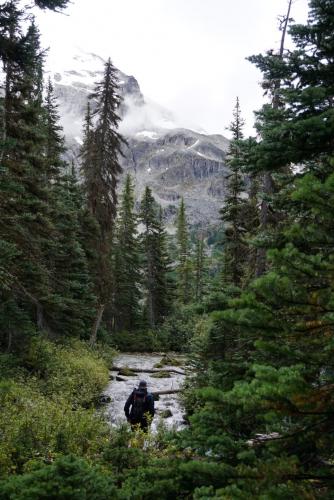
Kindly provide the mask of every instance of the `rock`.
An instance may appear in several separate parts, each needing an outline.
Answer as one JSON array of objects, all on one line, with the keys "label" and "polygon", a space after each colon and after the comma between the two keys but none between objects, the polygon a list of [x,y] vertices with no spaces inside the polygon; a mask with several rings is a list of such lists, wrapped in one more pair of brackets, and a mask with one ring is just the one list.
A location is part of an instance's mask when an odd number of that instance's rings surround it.
[{"label": "rock", "polygon": [[119,376],[116,376],[116,381],[122,382],[126,382],[126,379],[123,378]]},{"label": "rock", "polygon": [[[145,100],[135,77],[117,71],[120,82],[120,94],[124,99],[119,111],[122,115],[121,132],[127,140],[128,146],[124,146],[124,157],[120,158],[124,172],[120,179],[120,189],[127,172],[135,173],[137,202],[141,199],[146,184],[150,186],[157,201],[163,208],[164,219],[169,223],[173,221],[182,196],[185,200],[189,224],[197,226],[200,222],[203,226],[220,224],[219,210],[224,203],[227,187],[225,182],[229,172],[225,159],[230,142],[221,135],[209,135],[188,129],[177,128],[174,118],[168,111]],[[54,68],[55,72],[50,75],[54,80],[55,91],[59,102],[59,109],[66,139],[67,150],[66,157],[69,161],[74,160],[77,165],[78,153],[82,139],[82,123],[86,109],[87,97],[94,88],[95,82],[101,80],[105,61],[100,56],[79,52],[73,59],[67,68]],[[167,122],[169,124],[166,128],[162,125]]]},{"label": "rock", "polygon": [[164,367],[165,366],[163,362],[162,363],[162,359],[161,361],[155,364],[154,364],[153,368],[155,368],[159,369]]},{"label": "rock", "polygon": [[154,378],[170,378],[171,376],[169,372],[165,371],[159,371],[161,372],[153,373],[152,372],[151,377]]},{"label": "rock", "polygon": [[164,355],[164,356],[159,362],[154,365],[154,368],[160,369],[166,366],[182,366],[182,362],[178,359],[174,357],[172,357],[168,355]]},{"label": "rock", "polygon": [[114,376],[113,375],[109,375],[109,380],[112,381],[114,380]]},{"label": "rock", "polygon": [[137,376],[137,373],[136,373],[132,370],[127,367],[123,367],[125,368],[121,368],[118,373],[119,376],[128,376],[126,377],[133,376]]},{"label": "rock", "polygon": [[100,404],[107,404],[111,402],[111,397],[107,395],[101,395],[99,401]]},{"label": "rock", "polygon": [[170,409],[166,409],[161,412],[161,417],[165,419],[172,417],[173,415],[172,411]]}]

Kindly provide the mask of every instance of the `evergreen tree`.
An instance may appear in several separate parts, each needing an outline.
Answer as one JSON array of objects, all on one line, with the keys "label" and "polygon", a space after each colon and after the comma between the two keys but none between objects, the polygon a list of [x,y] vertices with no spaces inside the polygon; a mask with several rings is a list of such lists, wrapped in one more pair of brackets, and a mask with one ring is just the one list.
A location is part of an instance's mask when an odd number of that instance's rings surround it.
[{"label": "evergreen tree", "polygon": [[133,330],[138,326],[139,310],[139,303],[141,295],[140,288],[140,282],[139,255],[140,251],[137,230],[137,216],[134,211],[134,188],[129,173],[126,177],[119,210],[119,217],[116,225],[114,246],[113,247],[114,261],[113,280],[114,284],[113,291],[114,297],[113,302],[114,328],[119,331],[124,330]]},{"label": "evergreen tree", "polygon": [[63,174],[55,183],[52,190],[52,217],[55,230],[55,238],[47,255],[51,261],[53,272],[53,281],[52,288],[53,292],[52,323],[53,330],[60,333],[64,336],[86,337],[88,331],[94,316],[94,310],[96,306],[93,291],[93,285],[88,266],[86,255],[80,241],[81,232],[79,214],[82,208],[83,200],[74,173],[67,175]]},{"label": "evergreen tree", "polygon": [[187,304],[190,300],[191,296],[191,269],[189,244],[188,227],[184,199],[182,198],[181,200],[177,218],[177,234],[178,256],[177,275],[178,273],[178,295],[179,299],[183,304]]},{"label": "evergreen tree", "polygon": [[[45,252],[53,233],[49,210],[49,197],[45,156],[45,130],[43,118],[42,93],[43,84],[42,79],[43,55],[40,45],[38,29],[33,19],[26,29],[26,7],[19,8],[19,1],[9,0],[0,5],[0,58],[2,63],[4,79],[0,101],[0,236],[1,256],[0,261],[1,327],[4,337],[8,336],[7,348],[16,347],[23,342],[24,332],[31,334],[35,321],[40,329],[46,328],[45,312],[50,300],[50,271],[46,264]],[[67,2],[63,0],[53,1],[53,6],[64,7]],[[40,5],[50,9],[51,2],[40,1]]]},{"label": "evergreen tree", "polygon": [[[332,98],[334,42],[334,4],[326,0],[311,0],[308,25],[294,25],[290,31],[297,48],[283,56],[279,64],[272,54],[256,58],[263,71],[274,72],[280,83],[281,108],[266,108],[262,111],[263,138],[256,149],[257,159],[261,167],[282,169],[302,163],[303,169],[295,172],[288,185],[278,193],[290,210],[289,219],[285,218],[276,225],[268,255],[270,271],[251,284],[238,300],[231,302],[229,310],[214,314],[215,327],[210,336],[211,349],[209,370],[212,387],[203,391],[200,411],[192,419],[192,446],[206,455],[209,441],[211,456],[228,457],[223,466],[228,476],[216,475],[217,483],[212,494],[237,497],[300,498],[324,496],[330,498],[333,479],[331,461],[334,452],[332,438],[333,362],[332,341],[334,332],[332,319],[333,289],[333,163],[334,149],[332,140],[334,129]],[[226,350],[226,336],[234,340],[234,353]],[[231,486],[226,476],[235,478]]]},{"label": "evergreen tree", "polygon": [[158,207],[154,199],[150,188],[146,187],[141,203],[140,217],[140,221],[144,226],[144,230],[141,236],[144,258],[144,267],[143,278],[145,290],[145,304],[147,319],[150,327],[154,328],[161,323],[167,314],[169,305],[168,300],[169,295],[167,275],[168,267],[168,259],[166,247],[166,237],[162,222],[162,213],[158,211]]},{"label": "evergreen tree", "polygon": [[46,328],[44,309],[50,292],[49,285],[50,274],[43,257],[43,249],[52,230],[50,224],[44,155],[45,135],[43,125],[43,111],[41,98],[43,53],[40,48],[38,31],[34,23],[29,26],[26,35],[20,35],[19,22],[16,27],[18,33],[13,35],[13,39],[18,39],[24,56],[20,64],[11,62],[10,78],[7,77],[5,100],[5,119],[6,141],[4,147],[3,163],[4,173],[1,180],[3,187],[2,205],[1,210],[3,214],[1,231],[5,239],[15,245],[20,257],[13,272],[12,286],[17,294],[24,296],[24,300],[35,309],[36,319],[39,328]]},{"label": "evergreen tree", "polygon": [[105,65],[103,80],[97,85],[90,99],[94,100],[95,108],[91,116],[89,107],[87,111],[82,152],[82,169],[87,203],[91,216],[97,221],[97,232],[94,243],[95,249],[91,269],[94,274],[95,292],[98,299],[98,308],[91,335],[90,343],[95,344],[98,331],[106,305],[111,302],[112,292],[111,246],[112,238],[112,231],[116,214],[117,196],[116,192],[119,175],[122,171],[118,158],[121,153],[121,146],[124,141],[117,131],[120,118],[117,113],[120,103],[116,70],[109,59]]},{"label": "evergreen tree", "polygon": [[51,82],[49,79],[44,108],[44,124],[46,136],[45,145],[45,154],[46,170],[49,187],[50,216],[54,229],[53,237],[48,242],[44,250],[49,269],[52,273],[52,294],[49,315],[53,330],[65,336],[84,336],[88,321],[92,321],[92,312],[95,305],[92,290],[92,284],[88,269],[87,259],[80,240],[81,234],[79,215],[82,209],[83,201],[76,179],[75,172],[72,165],[72,172],[66,173],[68,167],[62,157],[65,150],[62,129],[59,123],[58,107]]},{"label": "evergreen tree", "polygon": [[47,175],[49,182],[57,179],[61,175],[65,173],[66,164],[62,158],[62,156],[65,151],[64,140],[62,133],[62,128],[59,124],[59,120],[58,107],[54,93],[54,89],[50,78],[49,78],[46,90],[46,97],[44,106],[45,112],[46,143],[45,148],[45,158],[47,171]]},{"label": "evergreen tree", "polygon": [[203,288],[204,284],[203,280],[204,276],[204,261],[205,257],[204,252],[204,238],[202,232],[198,237],[196,244],[195,265],[195,296],[196,302],[200,302],[202,300],[204,291]]},{"label": "evergreen tree", "polygon": [[117,113],[121,100],[118,93],[118,83],[116,70],[109,59],[105,65],[104,75],[103,80],[96,85],[94,92],[89,98],[94,101],[94,110],[92,117],[94,124],[92,135],[93,149],[93,153],[94,185],[87,185],[88,175],[86,179],[86,186],[88,198],[91,202],[90,209],[100,226],[102,235],[111,231],[116,214],[117,198],[116,190],[119,176],[122,171],[119,161],[119,157],[122,153],[121,149],[122,145],[125,141],[117,131],[120,118]]},{"label": "evergreen tree", "polygon": [[231,172],[228,177],[227,190],[224,207],[221,211],[222,219],[225,224],[224,257],[224,266],[223,275],[225,284],[231,284],[238,288],[242,286],[247,258],[247,247],[245,240],[246,226],[245,228],[246,210],[245,211],[246,204],[245,195],[246,189],[243,171],[244,163],[241,151],[241,142],[243,138],[243,130],[244,121],[241,116],[239,100],[237,97],[236,105],[233,114],[234,118],[229,128],[232,133],[232,138],[227,156],[227,164]]},{"label": "evergreen tree", "polygon": [[[274,162],[270,165],[266,164],[266,150],[271,151],[275,148],[280,147],[273,140],[270,130],[275,128],[274,124],[279,125],[284,106],[281,96],[281,86],[287,76],[282,71],[286,36],[289,24],[293,0],[289,0],[287,10],[287,14],[280,19],[281,41],[278,54],[271,50],[267,55],[267,59],[270,63],[265,70],[263,64],[263,56],[253,56],[248,59],[260,68],[264,70],[264,80],[262,86],[271,99],[271,103],[263,107],[261,112],[257,114],[256,128],[262,139],[261,153],[256,144],[254,157],[251,161],[253,169],[262,179],[262,198],[259,217],[261,231],[258,238],[259,242],[257,251],[256,268],[256,275],[260,276],[267,270],[266,255],[266,250],[272,229],[280,219],[280,215],[275,213],[273,206],[273,199],[275,194],[279,189],[274,173],[288,173],[290,168],[286,165],[278,169]],[[268,129],[265,124],[270,122],[271,126]]]},{"label": "evergreen tree", "polygon": [[156,268],[157,266],[156,275],[156,289],[155,293],[156,297],[155,304],[156,302],[156,314],[158,319],[158,323],[162,323],[167,318],[171,311],[171,304],[173,292],[173,282],[171,276],[171,260],[169,254],[168,241],[168,237],[163,221],[163,212],[161,206],[159,208],[157,223],[157,251]]}]

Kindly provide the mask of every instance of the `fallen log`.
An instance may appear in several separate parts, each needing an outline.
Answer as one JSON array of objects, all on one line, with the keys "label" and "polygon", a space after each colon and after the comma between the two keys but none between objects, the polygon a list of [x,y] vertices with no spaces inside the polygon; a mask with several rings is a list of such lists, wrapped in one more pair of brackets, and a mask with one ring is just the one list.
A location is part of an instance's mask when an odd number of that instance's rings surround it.
[{"label": "fallen log", "polygon": [[175,390],[171,390],[153,391],[151,394],[154,396],[166,395],[178,393],[182,392],[182,389],[173,389]]},{"label": "fallen log", "polygon": [[[185,375],[185,372],[170,368],[158,369],[153,369],[133,368],[127,367],[128,370],[132,372],[145,373],[151,373],[168,372],[175,373],[181,375]],[[113,371],[117,371],[118,372],[124,370],[124,367],[121,367],[113,366],[111,370]]]}]

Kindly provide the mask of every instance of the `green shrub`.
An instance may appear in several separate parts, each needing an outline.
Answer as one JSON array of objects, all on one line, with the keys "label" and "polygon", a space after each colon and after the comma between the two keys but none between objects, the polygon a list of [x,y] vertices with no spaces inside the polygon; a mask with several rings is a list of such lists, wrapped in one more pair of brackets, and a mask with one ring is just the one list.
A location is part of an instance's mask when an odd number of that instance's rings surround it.
[{"label": "green shrub", "polygon": [[19,476],[14,476],[5,481],[0,482],[0,497],[4,500],[40,500],[44,499],[53,500],[65,499],[78,500],[108,500],[118,498],[113,476],[101,468],[88,464],[85,460],[77,458],[73,456],[65,456],[58,459],[50,465],[45,465],[29,473]]},{"label": "green shrub", "polygon": [[109,434],[109,427],[94,411],[81,408],[74,410],[71,403],[62,398],[49,398],[45,396],[37,389],[38,385],[32,381],[28,383],[9,381],[0,382],[0,404],[1,408],[0,417],[1,440],[0,461],[0,475],[7,474],[13,472],[21,472],[26,469],[35,461],[49,461],[59,454],[72,453],[83,456],[93,456],[100,451],[108,440]]},{"label": "green shrub", "polygon": [[[0,365],[2,377],[0,384],[0,436],[1,440],[0,459],[0,475],[28,470],[36,462],[53,460],[57,455],[73,453],[82,456],[92,457],[101,452],[109,438],[110,430],[106,422],[96,414],[94,407],[90,410],[86,409],[101,393],[108,383],[109,368],[97,349],[93,350],[84,343],[76,341],[66,345],[57,345],[42,337],[34,337],[24,354],[23,361],[24,369],[18,367],[19,359],[11,356],[0,356]],[[110,356],[110,349],[106,356]]]},{"label": "green shrub", "polygon": [[[108,378],[109,372],[107,363],[101,356],[99,350],[93,350],[85,343],[77,340],[65,345],[55,344],[42,337],[35,337],[31,343],[24,357],[24,364],[33,374],[41,380],[41,390],[48,395],[58,395],[72,402],[73,405],[88,405],[96,400],[108,383]],[[108,354],[107,358],[111,356],[110,350],[105,349]]]}]

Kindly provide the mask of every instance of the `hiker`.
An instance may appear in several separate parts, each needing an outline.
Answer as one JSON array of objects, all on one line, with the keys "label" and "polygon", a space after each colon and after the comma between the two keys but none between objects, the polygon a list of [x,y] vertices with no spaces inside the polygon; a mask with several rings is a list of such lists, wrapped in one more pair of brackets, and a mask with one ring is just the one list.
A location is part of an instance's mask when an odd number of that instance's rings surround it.
[{"label": "hiker", "polygon": [[140,381],[138,389],[134,389],[130,396],[128,398],[125,404],[124,409],[125,414],[128,421],[133,429],[139,425],[142,430],[146,432],[148,428],[150,417],[153,418],[155,413],[154,404],[154,399],[152,394],[147,392],[147,384],[145,380]]}]

